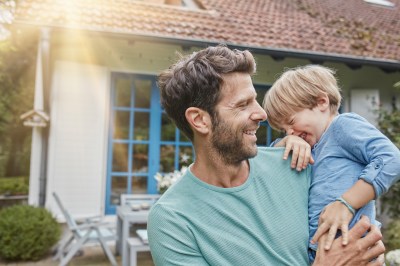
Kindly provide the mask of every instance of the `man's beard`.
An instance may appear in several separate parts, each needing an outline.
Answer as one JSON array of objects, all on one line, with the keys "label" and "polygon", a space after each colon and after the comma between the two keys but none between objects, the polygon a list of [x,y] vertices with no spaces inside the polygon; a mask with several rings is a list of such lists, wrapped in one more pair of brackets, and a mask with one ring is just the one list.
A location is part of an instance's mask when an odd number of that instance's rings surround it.
[{"label": "man's beard", "polygon": [[256,156],[257,152],[257,148],[253,146],[250,147],[244,143],[243,138],[243,134],[242,130],[240,136],[229,124],[217,118],[213,120],[213,133],[211,141],[211,144],[218,153],[223,160],[228,164],[237,164],[252,157]]}]

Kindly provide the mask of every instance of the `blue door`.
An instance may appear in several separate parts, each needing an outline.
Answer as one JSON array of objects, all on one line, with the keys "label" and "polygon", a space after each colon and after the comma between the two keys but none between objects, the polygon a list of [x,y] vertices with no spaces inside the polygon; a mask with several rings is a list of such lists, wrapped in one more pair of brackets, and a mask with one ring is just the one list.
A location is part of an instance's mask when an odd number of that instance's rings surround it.
[{"label": "blue door", "polygon": [[154,176],[157,172],[170,172],[184,165],[189,165],[193,160],[194,155],[191,142],[183,136],[180,132],[166,116],[160,105],[159,93],[155,76],[133,74],[113,73],[111,77],[110,130],[109,135],[106,198],[106,214],[115,214],[115,207],[120,204],[120,194],[157,194],[156,183]]}]

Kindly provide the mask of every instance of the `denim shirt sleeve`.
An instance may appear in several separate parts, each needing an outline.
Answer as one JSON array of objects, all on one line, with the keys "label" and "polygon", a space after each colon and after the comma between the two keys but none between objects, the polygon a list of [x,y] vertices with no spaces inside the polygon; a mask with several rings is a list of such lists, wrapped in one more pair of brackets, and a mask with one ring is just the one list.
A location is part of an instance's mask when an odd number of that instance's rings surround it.
[{"label": "denim shirt sleeve", "polygon": [[269,146],[270,147],[274,147],[275,145],[276,144],[280,142],[283,138],[277,138],[277,139],[271,142]]},{"label": "denim shirt sleeve", "polygon": [[376,198],[388,191],[389,188],[400,179],[400,151],[391,141],[376,128],[366,120],[357,114],[349,113],[340,116],[335,126],[335,135],[339,145],[345,152],[358,161],[366,165],[358,178],[370,184],[374,187]]}]

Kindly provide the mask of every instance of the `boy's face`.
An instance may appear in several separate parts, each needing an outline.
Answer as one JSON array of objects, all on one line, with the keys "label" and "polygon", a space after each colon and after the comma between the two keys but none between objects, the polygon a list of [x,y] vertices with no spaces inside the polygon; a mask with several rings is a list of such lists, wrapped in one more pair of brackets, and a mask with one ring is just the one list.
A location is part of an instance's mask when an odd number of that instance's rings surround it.
[{"label": "boy's face", "polygon": [[329,107],[329,100],[327,105],[326,102],[323,101],[318,103],[318,105],[312,109],[303,109],[297,112],[289,119],[287,124],[283,125],[283,129],[284,129],[287,135],[293,135],[298,136],[302,138],[313,147],[320,139],[323,134],[330,124],[334,116],[332,116]]}]

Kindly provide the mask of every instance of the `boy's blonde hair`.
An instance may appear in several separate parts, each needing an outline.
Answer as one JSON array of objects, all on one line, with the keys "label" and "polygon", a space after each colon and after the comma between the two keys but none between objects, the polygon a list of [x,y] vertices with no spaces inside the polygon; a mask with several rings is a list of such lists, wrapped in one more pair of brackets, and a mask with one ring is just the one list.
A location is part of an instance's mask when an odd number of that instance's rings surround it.
[{"label": "boy's blonde hair", "polygon": [[317,65],[308,65],[287,70],[283,73],[266,94],[264,98],[263,107],[267,114],[269,124],[276,129],[281,131],[281,124],[288,124],[292,116],[297,112],[305,108],[312,109],[317,106],[319,97],[326,95],[329,99],[330,107],[330,112],[337,114],[341,100],[340,89],[337,84],[337,81],[334,75],[335,71],[325,67]]}]

